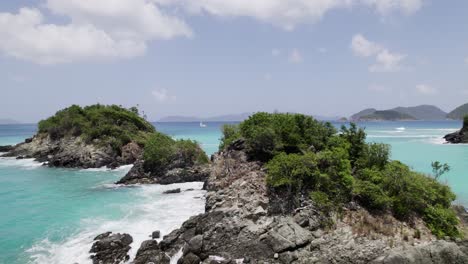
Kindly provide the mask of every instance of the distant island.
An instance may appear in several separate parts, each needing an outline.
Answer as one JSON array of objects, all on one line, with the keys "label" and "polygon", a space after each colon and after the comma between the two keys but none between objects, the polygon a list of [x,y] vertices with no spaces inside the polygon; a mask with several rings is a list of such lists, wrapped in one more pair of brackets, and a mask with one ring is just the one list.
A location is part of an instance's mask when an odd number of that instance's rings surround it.
[{"label": "distant island", "polygon": [[391,109],[385,110],[379,110],[372,108],[365,109],[351,116],[349,120],[356,121],[390,121],[413,120],[441,120],[452,119],[461,120],[468,112],[468,103],[457,108],[448,114],[436,106],[430,105],[422,105],[410,107],[396,107]]},{"label": "distant island", "polygon": [[462,105],[458,107],[449,113],[448,113],[447,117],[451,119],[462,120],[468,113],[468,103],[463,105]]},{"label": "distant island", "polygon": [[254,113],[250,113],[246,112],[247,113],[236,114],[222,115],[210,117],[185,116],[169,116],[161,118],[158,122],[198,122],[202,121],[207,122],[231,122],[242,121],[246,119],[251,115]]},{"label": "distant island", "polygon": [[[184,116],[177,116],[179,115],[163,117],[156,122],[215,122],[239,122],[243,121],[247,119],[255,113],[252,112],[247,112],[239,114],[234,114],[222,115],[210,117]],[[337,121],[341,121],[348,120],[344,117],[338,116],[332,116],[312,115],[316,120]]]}]

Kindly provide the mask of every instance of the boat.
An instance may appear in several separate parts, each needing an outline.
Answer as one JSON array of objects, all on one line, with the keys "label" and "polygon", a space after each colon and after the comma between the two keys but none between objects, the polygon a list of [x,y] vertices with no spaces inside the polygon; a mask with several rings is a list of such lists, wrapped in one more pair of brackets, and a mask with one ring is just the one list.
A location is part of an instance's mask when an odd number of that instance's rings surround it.
[{"label": "boat", "polygon": [[205,126],[207,125],[202,122],[200,122],[199,126],[202,128],[207,127]]}]

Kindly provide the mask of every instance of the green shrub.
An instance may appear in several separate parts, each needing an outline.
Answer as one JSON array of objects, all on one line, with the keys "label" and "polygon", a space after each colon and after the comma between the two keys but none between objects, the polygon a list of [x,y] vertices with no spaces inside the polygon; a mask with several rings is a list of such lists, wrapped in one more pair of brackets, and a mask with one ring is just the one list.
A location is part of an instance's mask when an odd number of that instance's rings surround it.
[{"label": "green shrub", "polygon": [[[154,173],[162,173],[167,170],[170,166],[177,167],[189,167],[189,166],[205,164],[209,162],[207,155],[199,146],[197,142],[190,140],[175,140],[168,136],[161,133],[155,133],[150,136],[145,145],[143,153],[144,162],[143,166],[146,171]],[[171,164],[176,160],[177,164]]]},{"label": "green shrub", "polygon": [[300,153],[309,150],[319,151],[326,148],[329,140],[336,132],[333,126],[329,123],[322,123],[317,121],[311,117],[305,115],[282,113],[270,114],[261,112],[255,114],[240,124],[240,132],[238,136],[246,139],[247,148],[252,157],[256,159],[267,161],[279,152],[294,153]]},{"label": "green shrub", "polygon": [[362,205],[372,210],[387,210],[391,205],[391,200],[381,188],[377,185],[373,183],[359,180],[357,180],[353,190],[353,194],[356,200]]},{"label": "green shrub", "polygon": [[134,109],[130,110],[114,105],[107,106],[98,104],[89,106],[83,108],[77,105],[73,105],[69,107],[59,111],[53,116],[39,122],[38,127],[39,133],[46,133],[53,139],[57,139],[69,136],[79,136],[89,143],[94,143],[106,145],[111,145],[116,151],[120,151],[121,147],[133,140],[142,145],[149,134],[155,132],[155,127],[138,115],[138,111]]},{"label": "green shrub", "polygon": [[354,199],[367,209],[390,212],[399,219],[407,220],[414,216],[423,218],[433,233],[438,236],[458,236],[457,220],[450,206],[456,197],[449,187],[428,176],[415,172],[400,162],[390,160],[390,147],[384,144],[366,143],[366,135],[363,129],[358,128],[354,123],[349,128],[343,127],[339,135],[330,124],[317,122],[313,118],[296,114],[279,114],[257,113],[237,126],[223,128],[222,149],[238,138],[242,138],[246,141],[247,151],[253,159],[265,161],[267,180],[270,190],[284,196],[285,208],[299,206],[302,197],[309,197],[322,211],[340,208],[346,203]]},{"label": "green shrub", "polygon": [[460,231],[457,227],[459,221],[456,214],[453,210],[449,208],[445,208],[439,205],[435,206],[430,206],[425,209],[424,219],[432,233],[439,238],[444,238],[445,236],[454,237],[460,237],[462,236]]},{"label": "green shrub", "polygon": [[220,143],[219,150],[221,151],[223,150],[233,142],[241,137],[240,134],[239,126],[237,125],[228,124],[224,124],[221,129],[222,133],[222,138],[220,139]]},{"label": "green shrub", "polygon": [[153,133],[147,141],[145,145],[143,153],[144,163],[144,167],[146,171],[156,172],[160,172],[164,171],[173,159],[176,153],[175,141],[170,137],[161,133]]}]

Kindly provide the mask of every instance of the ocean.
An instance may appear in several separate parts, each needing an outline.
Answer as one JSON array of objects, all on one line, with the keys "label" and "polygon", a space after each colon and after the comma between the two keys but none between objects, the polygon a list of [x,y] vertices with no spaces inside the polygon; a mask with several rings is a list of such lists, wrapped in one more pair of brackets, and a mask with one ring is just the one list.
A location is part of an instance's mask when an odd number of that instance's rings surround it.
[{"label": "ocean", "polygon": [[[152,231],[160,230],[163,236],[178,227],[188,218],[204,211],[204,193],[201,189],[202,183],[188,183],[169,186],[151,185],[146,186],[120,187],[112,184],[129,170],[131,166],[124,166],[116,170],[98,169],[81,170],[48,168],[31,160],[18,160],[11,158],[0,158],[0,230],[0,263],[11,264],[38,263],[36,264],[91,263],[88,252],[95,236],[106,231],[125,232],[133,235],[134,241],[130,254],[133,259],[141,242],[149,238]],[[392,158],[402,161],[418,171],[431,174],[431,162],[435,160],[450,164],[451,169],[441,180],[449,184],[457,195],[457,203],[468,207],[468,145],[445,145],[441,136],[461,128],[461,122],[455,121],[410,121],[406,122],[371,122],[358,124],[366,129],[368,141],[386,143],[392,145]],[[207,127],[201,128],[198,123],[154,123],[157,129],[176,138],[188,138],[198,141],[207,153],[211,154],[217,151],[222,123],[212,122],[206,123]],[[36,125],[30,125],[0,125],[0,145],[16,144],[35,134]],[[195,188],[195,191],[184,191],[178,194],[162,195],[162,191],[179,187],[183,190]],[[334,123],[338,128],[342,123]]]}]

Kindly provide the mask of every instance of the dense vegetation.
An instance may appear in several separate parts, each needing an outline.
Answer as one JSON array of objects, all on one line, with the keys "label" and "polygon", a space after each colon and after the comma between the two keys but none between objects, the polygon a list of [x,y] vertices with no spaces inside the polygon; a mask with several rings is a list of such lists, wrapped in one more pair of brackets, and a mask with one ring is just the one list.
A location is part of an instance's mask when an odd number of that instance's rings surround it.
[{"label": "dense vegetation", "polygon": [[286,194],[285,202],[298,206],[301,197],[309,197],[318,207],[329,208],[331,204],[337,210],[350,201],[355,201],[373,212],[389,212],[399,219],[408,220],[415,216],[423,218],[433,233],[439,237],[448,236],[456,237],[461,235],[457,227],[458,221],[450,206],[455,197],[448,186],[440,183],[433,178],[413,171],[407,166],[397,161],[390,161],[390,147],[384,144],[366,143],[366,133],[353,124],[342,128],[339,134],[330,123],[321,123],[310,117],[298,114],[279,114],[257,113],[237,126],[224,126],[221,142],[221,149],[226,147],[237,139],[243,139],[250,157],[264,162],[268,173],[267,182],[275,190],[280,190]]},{"label": "dense vegetation", "polygon": [[461,120],[462,119],[467,115],[468,115],[468,103],[463,105],[462,105],[458,107],[452,111],[447,115],[448,118],[453,119]]},{"label": "dense vegetation", "polygon": [[155,128],[138,114],[138,110],[135,108],[126,109],[116,105],[109,106],[98,104],[84,107],[74,105],[59,111],[53,116],[44,120],[40,121],[38,127],[39,133],[48,133],[52,139],[56,139],[68,136],[81,136],[87,143],[110,144],[114,149],[119,150],[124,145],[131,141],[135,141],[143,145],[149,134],[155,132]]},{"label": "dense vegetation", "polygon": [[208,163],[208,157],[195,141],[189,140],[175,140],[168,136],[157,132],[150,136],[145,145],[143,153],[144,162],[143,166],[146,171],[154,173],[161,173],[172,167],[187,167],[195,165],[199,165]]}]

